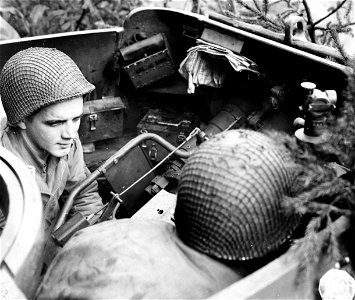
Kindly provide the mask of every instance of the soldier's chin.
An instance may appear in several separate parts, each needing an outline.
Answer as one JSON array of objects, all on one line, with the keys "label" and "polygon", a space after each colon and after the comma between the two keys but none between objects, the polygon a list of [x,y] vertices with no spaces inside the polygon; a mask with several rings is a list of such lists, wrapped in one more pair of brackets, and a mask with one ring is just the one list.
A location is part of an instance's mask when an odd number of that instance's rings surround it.
[{"label": "soldier's chin", "polygon": [[50,152],[50,154],[52,154],[54,156],[59,158],[64,156],[68,155],[70,151],[70,147],[66,148],[64,148],[56,149]]}]

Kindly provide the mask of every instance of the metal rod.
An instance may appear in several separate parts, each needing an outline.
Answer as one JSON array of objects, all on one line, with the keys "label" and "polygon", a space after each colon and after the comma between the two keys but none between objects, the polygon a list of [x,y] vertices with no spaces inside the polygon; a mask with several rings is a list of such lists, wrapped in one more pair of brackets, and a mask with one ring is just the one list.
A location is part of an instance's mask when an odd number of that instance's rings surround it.
[{"label": "metal rod", "polygon": [[66,200],[60,213],[56,223],[53,229],[53,232],[60,227],[65,221],[72,207],[75,197],[85,188],[95,180],[108,169],[114,165],[132,149],[143,142],[147,140],[153,140],[169,151],[175,151],[175,155],[182,158],[188,158],[192,153],[192,151],[178,150],[177,151],[176,147],[157,134],[151,133],[144,133],[139,135],[135,138],[131,140],[120,149],[93,172],[84,180],[76,185]]},{"label": "metal rod", "polygon": [[133,183],[118,195],[121,196],[134,186],[148,175],[158,168],[161,164],[162,164],[171,156],[176,152],[188,141],[200,131],[198,128],[195,128],[185,140],[177,147],[172,151],[165,157],[156,165]]}]

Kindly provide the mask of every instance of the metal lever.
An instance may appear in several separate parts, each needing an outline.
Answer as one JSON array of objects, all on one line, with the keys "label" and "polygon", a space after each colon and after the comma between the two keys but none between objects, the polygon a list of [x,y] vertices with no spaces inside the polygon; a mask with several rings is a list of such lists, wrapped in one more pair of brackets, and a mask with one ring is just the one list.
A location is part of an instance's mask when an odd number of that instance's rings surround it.
[{"label": "metal lever", "polygon": [[181,126],[184,127],[188,127],[191,125],[191,121],[187,120],[183,120],[178,123],[173,123],[161,121],[158,121],[158,120],[157,116],[152,115],[148,115],[147,120],[148,123],[151,123],[159,125],[167,126],[171,127],[175,127],[177,128]]},{"label": "metal lever", "polygon": [[91,225],[90,220],[101,211],[107,207],[108,203],[95,212],[86,217],[84,216],[79,212],[78,212],[71,218],[65,223],[55,231],[52,233],[52,237],[55,242],[60,246],[63,247],[66,242],[78,231]]}]

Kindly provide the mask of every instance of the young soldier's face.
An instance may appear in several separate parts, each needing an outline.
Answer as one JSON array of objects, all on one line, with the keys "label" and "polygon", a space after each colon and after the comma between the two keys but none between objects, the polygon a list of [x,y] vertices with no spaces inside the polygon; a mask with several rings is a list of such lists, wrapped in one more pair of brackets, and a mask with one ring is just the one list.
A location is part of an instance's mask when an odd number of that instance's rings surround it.
[{"label": "young soldier's face", "polygon": [[44,107],[34,115],[24,121],[24,126],[21,128],[25,129],[26,134],[32,143],[39,152],[39,154],[48,153],[54,156],[59,157],[65,156],[69,153],[73,140],[77,136],[77,132],[80,124],[80,119],[83,112],[83,99],[81,96],[76,98],[57,103]]}]

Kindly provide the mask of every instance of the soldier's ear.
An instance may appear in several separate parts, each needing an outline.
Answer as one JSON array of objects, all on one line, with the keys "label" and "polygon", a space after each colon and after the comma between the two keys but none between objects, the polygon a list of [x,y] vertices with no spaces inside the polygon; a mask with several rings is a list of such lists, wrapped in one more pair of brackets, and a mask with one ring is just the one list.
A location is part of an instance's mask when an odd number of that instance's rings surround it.
[{"label": "soldier's ear", "polygon": [[26,128],[26,126],[24,120],[22,120],[18,123],[18,127],[21,129],[25,130]]}]

